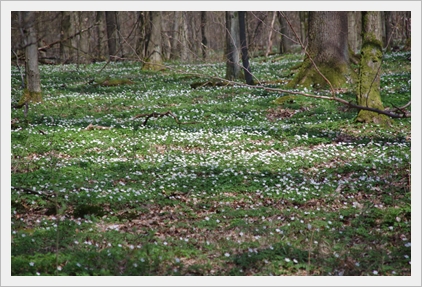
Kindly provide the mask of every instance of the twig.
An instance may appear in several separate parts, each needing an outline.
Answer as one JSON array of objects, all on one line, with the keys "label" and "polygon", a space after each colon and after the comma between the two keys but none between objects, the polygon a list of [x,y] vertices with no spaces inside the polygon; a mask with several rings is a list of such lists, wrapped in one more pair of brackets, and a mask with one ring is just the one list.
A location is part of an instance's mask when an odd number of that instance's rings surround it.
[{"label": "twig", "polygon": [[54,196],[49,194],[48,194],[44,191],[35,191],[29,188],[21,187],[11,187],[11,189],[25,192],[26,193],[37,195],[41,196],[48,200],[52,200],[50,199]]},{"label": "twig", "polygon": [[197,121],[187,122],[182,122],[178,119],[176,115],[170,111],[169,111],[161,113],[155,112],[154,112],[147,114],[141,114],[134,116],[134,119],[139,118],[145,117],[145,119],[143,123],[143,126],[145,126],[150,118],[160,118],[166,116],[171,116],[175,120],[177,124],[181,125],[182,124],[193,124],[197,123]]}]

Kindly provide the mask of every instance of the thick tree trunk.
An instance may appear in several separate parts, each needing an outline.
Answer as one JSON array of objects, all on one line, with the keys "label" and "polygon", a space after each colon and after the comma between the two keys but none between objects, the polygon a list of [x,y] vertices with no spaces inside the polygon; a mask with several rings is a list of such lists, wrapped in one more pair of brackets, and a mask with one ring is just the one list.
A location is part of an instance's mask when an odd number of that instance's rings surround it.
[{"label": "thick tree trunk", "polygon": [[225,12],[226,16],[226,38],[225,42],[226,42],[225,48],[226,62],[226,74],[225,78],[229,80],[241,79],[242,77],[239,61],[240,55],[239,50],[240,46],[239,31],[239,25],[238,12],[230,12]]},{"label": "thick tree trunk", "polygon": [[[280,31],[282,35],[280,45],[280,54],[297,52],[301,50],[301,47],[292,29],[293,28],[302,42],[300,20],[299,16],[300,12],[294,11],[284,11],[282,15],[279,11],[278,16],[278,20],[280,24]],[[288,22],[293,26],[291,28]]]},{"label": "thick tree trunk", "polygon": [[245,79],[246,83],[250,85],[254,84],[249,63],[248,48],[246,37],[245,16],[245,12],[241,11],[238,12],[239,22],[239,32],[241,48],[242,56],[242,61]]},{"label": "thick tree trunk", "polygon": [[142,69],[145,70],[152,70],[156,71],[164,69],[162,57],[162,49],[161,26],[161,12],[157,11],[148,12],[150,21],[147,45],[146,52],[146,57],[145,62]]},{"label": "thick tree trunk", "polygon": [[361,12],[353,11],[347,12],[348,14],[348,37],[349,47],[351,51],[354,54],[358,54],[360,51],[362,44],[362,39],[361,35],[362,29],[361,16]]},{"label": "thick tree trunk", "polygon": [[24,93],[18,104],[17,103],[16,108],[22,108],[25,104],[25,116],[26,114],[29,101],[30,102],[41,102],[42,100],[40,77],[40,74],[38,64],[38,44],[36,32],[35,27],[35,13],[37,12],[31,11],[25,12],[19,12],[20,24],[21,31],[23,35],[22,36],[23,41],[22,45],[25,49],[25,81],[26,83]]},{"label": "thick tree trunk", "polygon": [[207,44],[208,46],[205,30],[207,21],[206,20],[206,11],[201,11],[201,34],[202,38],[201,45],[202,56],[205,61],[207,54]]},{"label": "thick tree trunk", "polygon": [[[377,11],[378,12],[362,12],[363,28],[363,41],[361,53],[361,58],[359,80],[357,96],[357,101],[358,105],[384,110],[380,94],[380,77],[383,53],[382,48],[382,25],[381,12]],[[360,110],[356,119],[358,122],[388,124],[390,120],[387,116],[364,110]]]},{"label": "thick tree trunk", "polygon": [[325,79],[319,73],[312,62],[313,61],[320,71],[331,84],[334,89],[342,86],[346,83],[348,75],[350,74],[348,43],[348,31],[347,12],[336,12],[332,11],[326,12],[315,12],[311,11],[309,14],[309,42],[307,50],[308,55],[305,59],[299,72],[289,84],[289,87],[303,86],[306,87],[312,86],[316,88],[321,88],[330,87]]}]

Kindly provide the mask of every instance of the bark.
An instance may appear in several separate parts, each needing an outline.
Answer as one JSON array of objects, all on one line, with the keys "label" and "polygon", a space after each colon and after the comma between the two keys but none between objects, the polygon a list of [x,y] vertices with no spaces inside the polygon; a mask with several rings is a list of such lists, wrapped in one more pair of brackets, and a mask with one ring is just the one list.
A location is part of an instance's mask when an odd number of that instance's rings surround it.
[{"label": "bark", "polygon": [[[284,11],[283,14],[287,19],[284,18],[281,13],[277,13],[280,26],[280,31],[282,35],[280,43],[280,53],[282,54],[287,53],[291,53],[300,51],[301,47],[292,29],[292,27],[299,37],[301,34],[299,12],[295,11]],[[302,37],[300,39],[302,42]]]},{"label": "bark", "polygon": [[156,71],[164,69],[162,57],[162,49],[161,26],[161,12],[155,11],[151,11],[153,12],[148,12],[149,16],[149,27],[146,51],[146,55],[145,62],[142,69],[145,70],[152,70]]},{"label": "bark", "polygon": [[351,51],[354,54],[358,54],[360,51],[362,44],[362,39],[361,34],[362,30],[361,19],[361,12],[353,11],[347,12],[348,14],[348,37],[349,47]]},{"label": "bark", "polygon": [[179,50],[180,44],[180,37],[179,30],[180,24],[182,20],[182,11],[175,11],[174,14],[173,24],[171,36],[171,54],[170,58],[173,59],[178,59],[180,56],[180,48]]},{"label": "bark", "polygon": [[106,18],[107,31],[108,43],[109,55],[110,59],[115,60],[121,57],[120,49],[121,41],[119,31],[120,29],[118,19],[118,12],[114,11],[107,11],[105,12]]},{"label": "bark", "polygon": [[97,39],[96,44],[95,55],[98,60],[103,61],[107,60],[109,56],[107,36],[107,28],[105,12],[103,11],[98,11],[100,12],[96,12],[96,21],[98,24],[96,30]]},{"label": "bark", "polygon": [[240,48],[239,29],[239,25],[238,12],[232,12],[226,11],[226,43],[225,47],[226,63],[226,74],[225,78],[229,80],[241,79],[241,75],[239,62],[240,54],[238,49]]},{"label": "bark", "polygon": [[75,12],[65,11],[62,13],[61,28],[61,32],[60,37],[61,35],[60,50],[60,55],[61,63],[73,63],[77,62],[77,41],[76,37],[71,37],[76,34],[77,20],[77,16]]},{"label": "bark", "polygon": [[188,60],[188,53],[189,49],[188,42],[188,34],[187,19],[187,12],[182,12],[182,26],[180,32],[181,39],[180,54],[180,60],[184,62]]},{"label": "bark", "polygon": [[245,79],[246,83],[250,85],[253,85],[253,80],[249,63],[248,48],[246,40],[246,36],[245,17],[245,12],[241,11],[238,12],[239,22],[239,32],[241,48],[242,56],[242,61]]},{"label": "bark", "polygon": [[[377,11],[378,12],[362,12],[362,29],[363,41],[361,55],[357,100],[358,105],[377,109],[384,110],[380,94],[380,77],[383,53],[382,48],[382,25],[381,12]],[[367,110],[360,110],[356,119],[359,122],[383,124],[389,124],[391,120],[387,117]]]},{"label": "bark", "polygon": [[31,11],[25,12],[20,12],[20,22],[23,42],[21,47],[25,47],[25,78],[26,86],[24,92],[24,94],[19,102],[16,107],[20,108],[26,105],[25,116],[27,111],[27,104],[30,102],[41,102],[42,100],[40,77],[40,74],[38,64],[38,44],[36,32],[35,27],[35,13],[37,12]]},{"label": "bark", "polygon": [[201,11],[201,36],[202,34],[201,46],[202,56],[204,60],[206,59],[207,55],[207,48],[208,42],[206,36],[205,30],[207,21],[206,20],[206,11]]},{"label": "bark", "polygon": [[[309,14],[308,47],[306,51],[306,56],[300,70],[293,80],[287,85],[291,88],[297,86],[321,88],[330,87],[331,89],[342,87],[347,81],[347,79],[351,72],[349,64],[348,38],[348,33],[347,12],[317,12],[311,11]],[[324,77],[320,76],[322,72]]]},{"label": "bark", "polygon": [[[77,63],[85,63],[83,64],[89,63],[92,61],[92,57],[90,51],[90,41],[91,29],[81,34],[80,34],[76,37],[77,43]],[[74,12],[75,13],[77,13],[78,20],[77,22],[78,26],[78,31],[84,30],[90,26],[89,24],[89,20],[91,17],[91,12],[82,11]]]}]

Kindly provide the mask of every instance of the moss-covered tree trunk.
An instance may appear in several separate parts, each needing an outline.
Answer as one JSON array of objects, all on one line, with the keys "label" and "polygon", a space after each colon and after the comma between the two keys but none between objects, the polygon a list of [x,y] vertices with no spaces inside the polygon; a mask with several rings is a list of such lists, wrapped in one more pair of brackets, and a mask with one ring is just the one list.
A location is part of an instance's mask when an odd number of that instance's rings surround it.
[{"label": "moss-covered tree trunk", "polygon": [[[331,83],[334,88],[344,86],[350,73],[348,43],[348,23],[347,12],[340,11],[340,12],[333,11],[323,12],[311,11],[309,14],[308,44],[307,51],[310,57],[314,62],[320,71]],[[289,87],[294,87],[299,86],[310,87],[310,86],[323,88],[328,86],[327,83],[315,68],[308,56],[306,56],[300,70],[293,80],[289,83]]]},{"label": "moss-covered tree trunk", "polygon": [[40,77],[40,73],[38,63],[38,44],[36,32],[35,27],[35,13],[37,12],[31,11],[25,12],[20,12],[21,27],[23,35],[23,41],[22,46],[25,47],[25,81],[26,83],[23,95],[16,107],[19,108],[26,106],[25,111],[26,114],[27,108],[27,104],[30,102],[41,102],[42,100]]},{"label": "moss-covered tree trunk", "polygon": [[[359,79],[357,95],[357,102],[359,105],[377,109],[384,110],[380,94],[380,79],[382,59],[383,55],[382,48],[382,39],[381,12],[373,11],[369,12],[362,12],[362,30],[363,40],[361,52]],[[360,110],[356,119],[357,122],[374,123],[389,123],[391,119],[386,116],[370,111],[364,110]]]},{"label": "moss-covered tree trunk", "polygon": [[151,70],[156,71],[164,69],[163,63],[162,54],[161,21],[162,22],[161,12],[157,11],[153,11],[148,13],[149,19],[148,18],[149,23],[146,50],[145,54],[146,56],[144,64],[142,68],[144,70]]}]

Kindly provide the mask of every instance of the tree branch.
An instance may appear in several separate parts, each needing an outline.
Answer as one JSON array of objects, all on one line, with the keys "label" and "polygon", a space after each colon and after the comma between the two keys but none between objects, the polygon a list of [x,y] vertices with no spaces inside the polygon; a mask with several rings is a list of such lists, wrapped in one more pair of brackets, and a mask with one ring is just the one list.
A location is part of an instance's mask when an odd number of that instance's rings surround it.
[{"label": "tree branch", "polygon": [[193,124],[197,123],[196,121],[188,122],[182,122],[178,119],[176,115],[170,111],[169,111],[161,113],[155,112],[154,112],[146,114],[140,114],[133,117],[133,119],[145,117],[145,119],[143,123],[143,126],[146,126],[147,123],[150,118],[160,118],[166,116],[171,116],[175,120],[177,124],[181,125],[182,124]]}]

